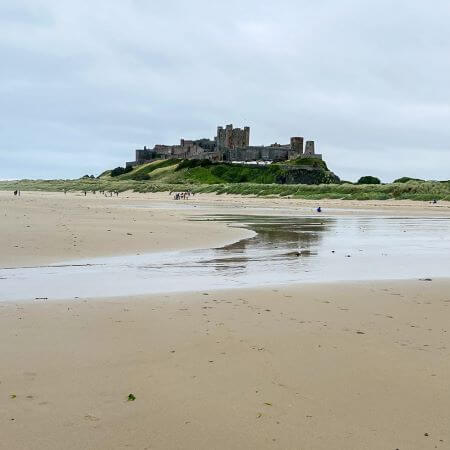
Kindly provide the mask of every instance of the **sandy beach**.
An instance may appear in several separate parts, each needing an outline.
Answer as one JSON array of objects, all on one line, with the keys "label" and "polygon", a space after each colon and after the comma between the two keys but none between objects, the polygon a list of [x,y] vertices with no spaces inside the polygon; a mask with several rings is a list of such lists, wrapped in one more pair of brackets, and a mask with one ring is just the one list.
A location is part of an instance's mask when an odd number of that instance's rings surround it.
[{"label": "sandy beach", "polygon": [[[353,449],[450,449],[449,331],[450,279],[347,282],[204,291],[200,285],[196,292],[132,297],[88,298],[66,301],[0,302],[0,449]],[[168,193],[154,194],[123,193],[117,198],[71,193],[24,193],[17,199],[8,192],[0,192],[0,266],[4,268],[56,263],[88,257],[202,248],[224,245],[249,236],[248,230],[232,228],[221,222],[188,220],[204,213],[310,214],[319,203],[330,214],[377,214],[450,217],[450,205],[401,201],[369,202],[314,201],[199,195],[186,202],[173,202]]]},{"label": "sandy beach", "polygon": [[0,210],[2,217],[0,225],[0,267],[52,263],[90,257],[174,250],[183,250],[223,245],[249,236],[248,232],[238,228],[230,229],[226,224],[215,222],[192,222],[186,219],[204,214],[234,213],[239,214],[311,214],[319,204],[328,215],[357,213],[370,215],[384,213],[391,215],[422,215],[450,217],[450,202],[440,202],[437,206],[426,202],[402,201],[365,201],[273,199],[227,195],[203,194],[192,197],[188,201],[174,202],[168,192],[152,194],[123,193],[118,197],[106,197],[89,193],[86,197],[81,193],[23,192],[21,197],[14,198],[10,192],[0,191]]}]

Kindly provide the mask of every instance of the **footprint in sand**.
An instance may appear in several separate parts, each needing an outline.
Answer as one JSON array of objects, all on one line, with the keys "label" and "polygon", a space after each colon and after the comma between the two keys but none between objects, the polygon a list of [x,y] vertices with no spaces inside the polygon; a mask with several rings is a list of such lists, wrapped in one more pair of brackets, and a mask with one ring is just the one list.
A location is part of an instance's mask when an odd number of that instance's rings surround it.
[{"label": "footprint in sand", "polygon": [[32,378],[34,379],[37,375],[37,373],[33,372],[23,372],[23,375],[28,378]]},{"label": "footprint in sand", "polygon": [[94,421],[95,422],[101,420],[98,417],[88,414],[84,416],[85,419],[90,421]]}]

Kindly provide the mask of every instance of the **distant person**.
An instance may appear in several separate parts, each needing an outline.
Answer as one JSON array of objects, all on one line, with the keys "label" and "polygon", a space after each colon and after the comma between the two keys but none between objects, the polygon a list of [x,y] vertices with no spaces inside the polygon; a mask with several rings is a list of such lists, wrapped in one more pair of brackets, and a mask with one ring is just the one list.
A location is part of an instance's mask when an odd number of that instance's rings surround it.
[{"label": "distant person", "polygon": [[432,202],[433,204],[437,204],[437,200],[435,199],[433,199]]},{"label": "distant person", "polygon": [[87,196],[87,191],[84,191],[84,196]]},{"label": "distant person", "polygon": [[317,208],[317,212],[320,213],[322,212],[322,210],[320,206]]},{"label": "distant person", "polygon": [[18,191],[16,190],[14,191],[13,192],[14,196],[17,196]]}]

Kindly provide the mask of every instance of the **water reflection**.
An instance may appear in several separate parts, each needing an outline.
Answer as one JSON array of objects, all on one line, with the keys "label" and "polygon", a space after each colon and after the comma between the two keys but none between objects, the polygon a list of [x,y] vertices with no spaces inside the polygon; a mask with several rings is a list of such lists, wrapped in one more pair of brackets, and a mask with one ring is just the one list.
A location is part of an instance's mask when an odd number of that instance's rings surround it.
[{"label": "water reflection", "polygon": [[257,233],[253,237],[239,241],[223,247],[214,249],[215,253],[214,258],[204,261],[204,263],[212,266],[219,271],[243,272],[249,267],[250,263],[261,262],[268,263],[272,261],[278,264],[282,260],[304,258],[317,255],[317,248],[325,233],[331,229],[337,219],[331,218],[291,217],[260,216],[215,215],[196,218],[192,220],[214,220],[228,223],[230,225],[243,227]]},{"label": "water reflection", "polygon": [[295,217],[235,215],[215,215],[191,218],[191,220],[211,220],[224,222],[235,227],[242,227],[256,232],[255,236],[220,248],[178,252],[170,252],[89,259],[68,264],[6,269],[0,269],[0,300],[11,300],[45,298],[54,299],[131,295],[162,292],[217,289],[306,282],[442,277],[450,277],[450,220],[446,218],[414,217],[333,216]]}]

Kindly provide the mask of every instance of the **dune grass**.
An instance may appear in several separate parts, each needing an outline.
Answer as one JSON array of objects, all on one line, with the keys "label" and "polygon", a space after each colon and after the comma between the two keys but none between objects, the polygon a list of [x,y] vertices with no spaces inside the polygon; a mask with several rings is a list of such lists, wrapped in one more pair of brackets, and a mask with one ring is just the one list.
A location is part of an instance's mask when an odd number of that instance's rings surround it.
[{"label": "dune grass", "polygon": [[[0,181],[0,190],[45,191],[115,191],[122,192],[126,191],[145,192],[182,191],[188,190],[199,193],[233,194],[259,196],[274,196],[312,199],[382,200],[391,199],[406,199],[422,201],[439,200],[445,200],[450,201],[450,182],[428,181],[424,182],[410,181],[406,183],[396,183],[376,185],[336,184],[307,185],[299,184],[288,185],[274,184],[240,183],[218,183],[204,184],[193,181],[187,183],[185,179],[179,183],[170,183],[148,180],[144,181],[106,177],[94,179],[59,180],[30,180]],[[176,172],[172,173],[176,177]]]},{"label": "dune grass", "polygon": [[308,177],[311,171],[320,175],[319,181],[327,178],[322,175],[329,174],[325,162],[314,158],[304,159],[290,161],[286,170],[286,163],[259,166],[239,165],[228,163],[213,163],[207,160],[181,160],[177,159],[161,160],[141,165],[126,173],[114,177],[110,175],[111,171],[106,171],[97,178],[85,177],[73,180],[30,180],[0,181],[0,190],[61,191],[92,191],[120,192],[129,191],[142,192],[185,191],[189,190],[198,193],[235,194],[243,195],[313,199],[384,200],[389,199],[406,199],[427,201],[434,200],[450,200],[450,181],[425,181],[403,178],[398,182],[387,184],[356,184],[343,182],[339,184],[280,184],[280,175],[300,164],[310,163],[313,168],[305,172]]},{"label": "dune grass", "polygon": [[[152,179],[152,175],[154,175],[154,172],[164,168],[172,167],[174,170],[180,161],[181,160],[175,159],[169,159],[165,160],[156,161],[138,166],[131,171],[122,175],[113,178],[117,180],[129,180],[144,181]],[[108,175],[106,173],[105,179]]]}]

